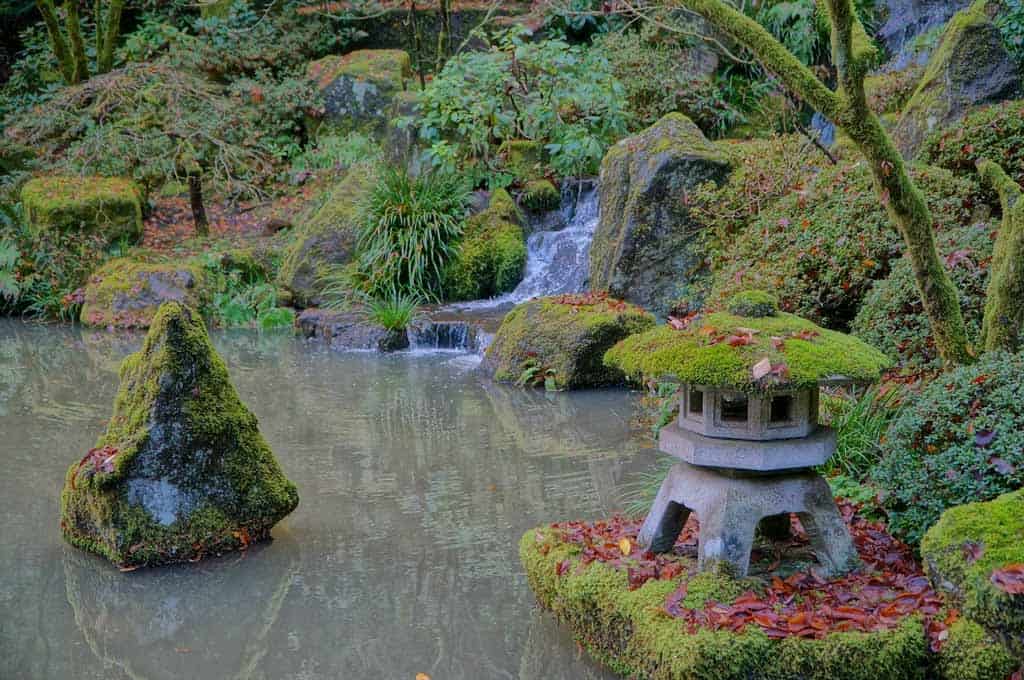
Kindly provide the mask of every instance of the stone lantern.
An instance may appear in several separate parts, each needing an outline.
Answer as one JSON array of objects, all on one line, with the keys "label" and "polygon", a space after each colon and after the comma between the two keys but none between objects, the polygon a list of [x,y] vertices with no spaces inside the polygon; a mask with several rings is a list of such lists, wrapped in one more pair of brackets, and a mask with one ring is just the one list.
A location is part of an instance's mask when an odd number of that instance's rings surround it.
[{"label": "stone lantern", "polygon": [[776,301],[766,293],[751,291],[731,299],[727,312],[711,313],[672,328],[665,326],[625,341],[611,350],[605,361],[633,374],[675,379],[681,383],[679,417],[660,431],[659,448],[676,458],[642,527],[638,543],[654,552],[669,552],[692,511],[699,519],[698,567],[703,570],[723,565],[736,576],[746,576],[757,527],[773,537],[788,535],[789,513],[796,513],[809,536],[812,549],[825,572],[839,575],[860,564],[852,540],[837,508],[826,480],[813,469],[827,461],[835,451],[835,432],[818,424],[819,386],[876,380],[889,361],[880,353],[853,337],[820,328],[807,321],[778,311]]}]

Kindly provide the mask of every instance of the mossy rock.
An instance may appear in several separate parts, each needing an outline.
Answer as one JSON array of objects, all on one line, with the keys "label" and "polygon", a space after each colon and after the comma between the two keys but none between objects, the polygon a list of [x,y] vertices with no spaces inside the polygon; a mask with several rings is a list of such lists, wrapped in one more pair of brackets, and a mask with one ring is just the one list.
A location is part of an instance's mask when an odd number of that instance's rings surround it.
[{"label": "mossy rock", "polygon": [[730,167],[728,157],[705,137],[697,126],[682,114],[673,113],[638,135],[620,141],[608,151],[602,162],[600,190],[600,217],[590,250],[591,287],[660,313],[665,313],[703,268],[707,255],[702,237],[703,225],[692,215],[687,197],[705,182],[724,182]]},{"label": "mossy rock", "polygon": [[522,279],[526,264],[527,250],[521,222],[521,215],[510,195],[503,189],[497,189],[492,194],[486,209],[468,219],[456,255],[444,271],[442,288],[446,299],[452,301],[490,298],[513,290]]},{"label": "mossy rock", "polygon": [[365,165],[356,165],[339,182],[327,191],[325,201],[308,218],[298,219],[282,258],[278,279],[279,284],[292,294],[294,304],[300,307],[314,306],[319,303],[324,284],[321,279],[334,268],[348,264],[353,260],[359,235],[359,207],[375,180],[374,169]]},{"label": "mossy rock", "polygon": [[582,295],[566,295],[531,300],[518,306],[508,313],[487,350],[481,368],[497,381],[527,384],[543,384],[558,389],[578,389],[621,384],[625,378],[622,371],[603,365],[602,358],[607,349],[624,338],[651,328],[655,322],[653,316],[640,308],[620,301],[600,296]]},{"label": "mossy rock", "polygon": [[546,173],[546,152],[542,143],[532,140],[517,139],[504,141],[499,147],[498,154],[502,160],[504,169],[513,176],[515,180],[523,184],[536,179],[542,179]]},{"label": "mossy rock", "polygon": [[561,194],[556,186],[550,180],[544,179],[530,181],[526,183],[520,196],[520,200],[523,206],[529,210],[538,212],[558,209],[561,203]]},{"label": "mossy rock", "polygon": [[307,77],[316,82],[324,97],[324,121],[319,133],[343,136],[351,132],[360,132],[381,139],[388,132],[388,124],[393,115],[395,97],[406,89],[406,82],[412,75],[409,53],[401,50],[385,49],[381,50],[359,50],[343,55],[331,55],[310,63],[307,68]]},{"label": "mossy rock", "polygon": [[[649,581],[631,591],[626,571],[598,562],[583,565],[579,546],[562,541],[557,531],[547,527],[527,531],[520,541],[520,555],[530,587],[543,607],[550,610],[590,654],[613,671],[625,677],[665,680],[900,680],[922,680],[928,659],[923,625],[918,617],[909,617],[897,628],[873,633],[834,633],[821,640],[790,638],[773,642],[758,628],[739,632],[701,630],[689,634],[682,622],[663,611],[667,598],[688,576]],[[691,582],[695,585],[687,599],[728,599],[737,589],[704,574]],[[689,601],[686,606],[701,606],[700,602]]]},{"label": "mossy rock", "polygon": [[28,224],[34,231],[57,230],[66,232],[99,234],[109,243],[124,239],[134,243],[141,237],[143,231],[142,214],[142,196],[139,187],[129,180],[118,178],[70,176],[48,176],[35,178],[27,182],[22,189],[21,196]]},{"label": "mossy rock", "polygon": [[[782,387],[809,388],[831,380],[847,380],[857,382],[875,382],[891,362],[882,353],[854,337],[821,328],[808,321],[787,313],[780,312],[763,316],[739,316],[726,312],[715,312],[696,318],[681,330],[665,325],[623,340],[606,354],[604,363],[633,377],[657,380],[672,377],[684,383],[709,386],[751,393],[763,392]],[[768,373],[759,372],[759,366],[770,368]],[[738,302],[730,308],[740,309],[744,306]]]},{"label": "mossy rock", "polygon": [[84,325],[97,327],[148,328],[164,302],[179,302],[201,310],[208,306],[212,298],[212,292],[207,273],[201,265],[190,262],[150,261],[130,257],[110,260],[91,276],[84,290],[84,299],[80,319]]},{"label": "mossy rock", "polygon": [[1024,490],[1005,494],[992,501],[966,504],[948,509],[926,534],[921,544],[921,552],[927,572],[936,588],[949,594],[967,617],[984,627],[1008,646],[1018,659],[1024,659],[1024,594],[1009,594],[995,586],[991,579],[994,571],[1013,565],[1024,565]]},{"label": "mossy rock", "polygon": [[971,107],[1008,100],[1021,95],[1021,81],[1018,67],[1004,46],[999,28],[993,23],[992,18],[1002,8],[999,0],[977,0],[970,7],[956,14],[947,25],[938,48],[931,57],[921,81],[904,109],[894,136],[901,153],[908,159],[915,157],[929,134],[946,127],[963,117]]},{"label": "mossy rock", "polygon": [[213,348],[199,313],[173,301],[161,307],[139,352],[125,359],[120,370],[121,384],[106,433],[98,440],[96,448],[68,468],[61,498],[61,526],[66,539],[78,547],[102,555],[121,567],[179,562],[244,548],[250,543],[269,538],[271,528],[298,505],[297,489],[285,476],[261,434],[255,416],[243,405],[230,381],[226,366]]},{"label": "mossy rock", "polygon": [[1007,649],[997,641],[976,622],[962,618],[949,627],[947,638],[939,652],[935,664],[936,676],[942,680],[1006,680],[1019,667],[1020,662],[1014,659]]}]

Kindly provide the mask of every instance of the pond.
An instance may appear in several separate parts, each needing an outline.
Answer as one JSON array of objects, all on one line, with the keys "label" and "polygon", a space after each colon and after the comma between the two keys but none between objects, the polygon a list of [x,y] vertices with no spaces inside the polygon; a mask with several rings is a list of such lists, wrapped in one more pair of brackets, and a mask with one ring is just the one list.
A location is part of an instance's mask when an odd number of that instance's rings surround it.
[{"label": "pond", "polygon": [[275,540],[238,555],[182,566],[121,573],[106,562],[65,545],[60,535],[58,500],[65,470],[94,444],[111,410],[120,360],[142,340],[64,326],[43,326],[0,320],[0,518],[0,678],[124,678],[411,679],[422,672],[437,680],[507,678],[556,680],[608,678],[536,604],[519,565],[517,543],[524,530],[553,520],[603,517],[622,507],[624,490],[653,459],[644,430],[635,425],[636,398],[623,390],[552,394],[495,386],[475,374],[475,357],[452,353],[380,355],[333,352],[286,335],[213,334],[241,396],[259,418],[262,430],[301,496],[300,507],[274,530]]}]

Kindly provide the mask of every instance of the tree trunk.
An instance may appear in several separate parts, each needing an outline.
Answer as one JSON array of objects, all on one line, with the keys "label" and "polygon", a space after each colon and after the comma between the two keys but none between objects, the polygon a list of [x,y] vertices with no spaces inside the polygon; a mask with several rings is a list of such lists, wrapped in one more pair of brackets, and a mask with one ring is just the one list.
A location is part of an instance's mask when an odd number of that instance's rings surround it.
[{"label": "tree trunk", "polygon": [[65,0],[64,6],[66,14],[67,30],[74,67],[72,84],[76,84],[87,80],[89,76],[88,67],[88,60],[86,54],[84,41],[82,36],[80,19],[77,0]]},{"label": "tree trunk", "polygon": [[904,241],[915,277],[916,284],[940,354],[948,365],[967,363],[972,359],[968,344],[957,291],[939,256],[932,231],[932,216],[923,195],[913,182],[901,157],[877,117],[867,106],[863,83],[864,77],[876,55],[875,49],[855,13],[850,0],[823,0],[831,21],[833,61],[838,73],[839,89],[836,93],[830,89],[766,30],[754,21],[719,0],[676,0],[680,4],[695,12],[745,46],[791,90],[846,132],[869,161],[880,198]]},{"label": "tree trunk", "polygon": [[999,194],[1003,215],[1002,225],[995,244],[982,326],[982,341],[986,351],[1005,350],[1014,353],[1021,348],[1021,325],[1024,321],[1024,229],[1024,202],[1021,189],[997,164],[989,161],[982,161],[978,167],[983,180]]},{"label": "tree trunk", "polygon": [[451,21],[450,0],[439,0],[439,17],[440,27],[438,35],[435,62],[435,74],[440,73],[449,55],[451,36]]},{"label": "tree trunk", "polygon": [[96,12],[97,50],[96,67],[97,73],[105,73],[110,71],[113,65],[114,49],[120,33],[120,22],[125,0],[110,0],[105,19],[101,23],[101,0],[96,0]]},{"label": "tree trunk", "polygon": [[53,0],[36,0],[36,6],[40,13],[46,26],[51,47],[58,62],[62,77],[66,84],[74,84],[75,70],[75,65],[66,41],[63,35]]},{"label": "tree trunk", "polygon": [[205,237],[209,235],[209,225],[204,205],[202,189],[202,178],[200,174],[196,173],[188,173],[188,180],[189,194],[194,223],[195,232],[197,236]]}]

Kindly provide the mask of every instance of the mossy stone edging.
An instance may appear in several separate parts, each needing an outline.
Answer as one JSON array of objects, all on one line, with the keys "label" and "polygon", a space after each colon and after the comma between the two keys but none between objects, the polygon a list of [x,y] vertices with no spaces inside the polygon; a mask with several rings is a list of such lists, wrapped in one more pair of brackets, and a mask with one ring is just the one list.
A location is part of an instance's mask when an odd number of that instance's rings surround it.
[{"label": "mossy stone edging", "polygon": [[[893,680],[923,680],[928,662],[924,626],[918,617],[910,617],[897,628],[875,633],[834,633],[819,641],[795,638],[773,641],[758,629],[738,633],[704,630],[689,635],[681,622],[664,612],[665,601],[686,576],[668,580],[649,580],[636,590],[629,590],[627,572],[596,562],[582,567],[579,555],[581,547],[562,541],[555,530],[548,527],[527,531],[520,541],[520,556],[530,586],[543,607],[550,610],[594,657],[622,676],[655,680]],[[708,588],[703,599],[719,598],[716,588]]]},{"label": "mossy stone edging", "polygon": [[230,381],[226,366],[213,347],[199,313],[179,303],[166,303],[157,314],[141,350],[125,359],[120,370],[121,383],[106,433],[100,437],[95,448],[68,469],[61,498],[61,527],[66,539],[78,547],[104,556],[119,566],[128,567],[185,561],[246,547],[250,543],[268,538],[272,527],[299,504],[296,487],[285,476],[258,428],[256,417],[244,406]]},{"label": "mossy stone edging", "polygon": [[997,588],[991,580],[992,573],[999,569],[1024,563],[1024,490],[1004,494],[991,501],[957,506],[945,511],[937,523],[926,534],[920,547],[926,569],[936,588],[949,594],[962,608],[965,615],[1001,639],[1018,658],[1024,659],[1024,594],[1014,595]]},{"label": "mossy stone edging", "polygon": [[74,176],[46,176],[31,179],[22,188],[21,199],[25,209],[27,223],[34,231],[55,230],[66,232],[84,232],[101,234],[108,243],[124,238],[135,242],[143,233],[142,210],[142,192],[132,181],[122,178]]},{"label": "mossy stone edging", "polygon": [[625,376],[618,369],[603,365],[602,358],[607,349],[624,338],[652,327],[656,321],[652,315],[640,308],[611,298],[583,295],[566,295],[533,299],[520,305],[507,314],[486,352],[480,368],[499,382],[524,382],[523,376],[528,374],[558,389],[578,389],[607,386],[623,383]]}]

